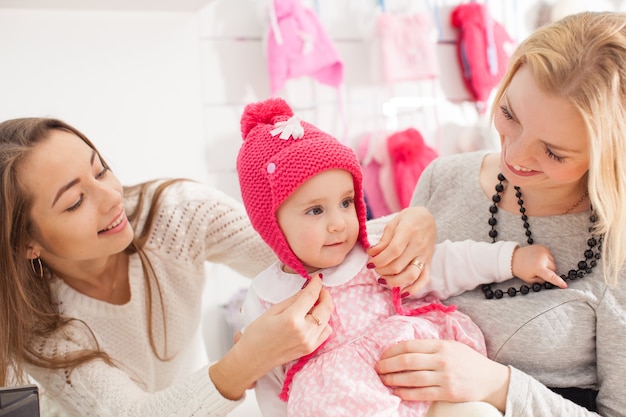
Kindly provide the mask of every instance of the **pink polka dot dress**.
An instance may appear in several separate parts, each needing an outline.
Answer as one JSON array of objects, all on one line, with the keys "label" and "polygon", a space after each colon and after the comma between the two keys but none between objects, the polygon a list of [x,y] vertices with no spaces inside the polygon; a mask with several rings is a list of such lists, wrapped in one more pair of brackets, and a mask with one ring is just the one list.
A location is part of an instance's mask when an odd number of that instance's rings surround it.
[{"label": "pink polka dot dress", "polygon": [[[415,339],[453,339],[464,343],[485,354],[485,349],[482,334],[476,325],[466,316],[457,311],[447,313],[436,309],[415,317],[402,316],[395,313],[390,290],[377,283],[377,276],[370,270],[364,268],[351,280],[342,286],[328,288],[336,307],[331,319],[333,333],[327,341],[293,378],[287,405],[289,416],[299,417],[312,416],[425,416],[430,403],[402,401],[383,384],[374,369],[374,365],[386,349],[397,342]],[[433,296],[422,299],[404,301],[403,306],[411,309],[421,307],[437,301]]]},{"label": "pink polka dot dress", "polygon": [[[379,276],[372,270],[366,269],[367,255],[359,246],[349,253],[342,265],[321,271],[326,289],[330,292],[335,306],[330,322],[333,332],[330,337],[293,376],[288,388],[288,399],[285,403],[278,398],[289,370],[296,362],[278,368],[257,382],[256,396],[264,416],[318,417],[323,416],[425,416],[430,406],[428,402],[402,401],[383,384],[373,367],[384,351],[397,342],[415,339],[444,339],[460,341],[485,355],[486,351],[482,332],[466,315],[442,304],[432,292],[419,298],[408,297],[402,300],[403,311],[418,309],[427,311],[414,316],[398,314],[393,302],[391,290],[377,282]],[[242,310],[246,325],[270,307],[299,291],[304,281],[301,276],[282,272],[280,263],[276,263],[253,281]],[[446,275],[452,271],[458,276],[442,286],[449,290],[452,285],[457,291],[478,285],[478,278],[471,275],[478,270],[465,268],[457,259],[445,264]],[[492,245],[493,250],[503,250],[509,254],[507,271],[506,262],[484,262],[485,267],[494,270],[482,280],[503,280],[510,276],[510,257],[514,244],[504,242],[500,249]],[[436,263],[444,264],[434,256],[431,282],[438,282],[441,278],[434,276]]]}]

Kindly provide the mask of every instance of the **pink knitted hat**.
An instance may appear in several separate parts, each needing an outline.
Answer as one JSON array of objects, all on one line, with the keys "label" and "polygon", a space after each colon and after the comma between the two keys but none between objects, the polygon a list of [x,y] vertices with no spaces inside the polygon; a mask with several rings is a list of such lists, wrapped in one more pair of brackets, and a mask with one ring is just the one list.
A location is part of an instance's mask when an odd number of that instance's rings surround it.
[{"label": "pink knitted hat", "polygon": [[350,172],[353,178],[355,194],[355,206],[360,228],[358,240],[366,249],[369,245],[366,232],[366,209],[363,196],[361,168],[357,157],[352,149],[342,144],[335,138],[312,125],[293,116],[293,111],[283,99],[273,98],[261,102],[250,104],[245,108],[241,120],[241,131],[244,142],[238,154],[237,167],[242,198],[253,227],[273,250],[282,262],[304,277],[309,278],[306,269],[290,248],[278,224],[275,214],[280,205],[304,182],[320,172],[331,169],[342,169]]}]

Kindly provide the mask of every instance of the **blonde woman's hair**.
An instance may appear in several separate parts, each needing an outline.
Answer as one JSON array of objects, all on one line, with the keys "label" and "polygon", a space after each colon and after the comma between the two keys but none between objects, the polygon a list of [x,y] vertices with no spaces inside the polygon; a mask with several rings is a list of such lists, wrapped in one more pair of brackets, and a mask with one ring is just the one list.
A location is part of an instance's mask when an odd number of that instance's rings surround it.
[{"label": "blonde woman's hair", "polygon": [[580,133],[588,136],[590,154],[589,169],[586,177],[590,200],[597,215],[596,232],[605,236],[602,251],[605,279],[615,283],[626,258],[626,203],[624,197],[626,190],[626,14],[607,12],[586,12],[568,16],[552,24],[540,28],[521,43],[511,58],[508,70],[496,94],[492,108],[492,116],[497,111],[499,104],[515,73],[523,66],[529,69],[539,87],[545,92],[566,98],[581,114],[587,130]]}]

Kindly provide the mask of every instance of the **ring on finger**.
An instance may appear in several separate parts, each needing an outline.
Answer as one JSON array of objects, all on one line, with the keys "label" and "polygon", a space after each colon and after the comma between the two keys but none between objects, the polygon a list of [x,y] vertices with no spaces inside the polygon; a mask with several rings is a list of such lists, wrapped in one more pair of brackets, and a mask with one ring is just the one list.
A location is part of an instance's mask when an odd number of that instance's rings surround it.
[{"label": "ring on finger", "polygon": [[316,316],[312,313],[309,312],[308,315],[310,315],[314,320],[318,326],[321,326],[321,320]]},{"label": "ring on finger", "polygon": [[421,271],[423,271],[425,264],[418,258],[420,257],[415,257],[410,264],[415,266]]}]

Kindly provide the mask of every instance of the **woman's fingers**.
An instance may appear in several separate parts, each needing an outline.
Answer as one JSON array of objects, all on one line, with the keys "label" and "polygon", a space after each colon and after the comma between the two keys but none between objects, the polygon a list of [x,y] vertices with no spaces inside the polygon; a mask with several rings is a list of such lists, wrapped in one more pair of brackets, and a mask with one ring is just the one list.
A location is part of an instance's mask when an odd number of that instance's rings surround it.
[{"label": "woman's fingers", "polygon": [[323,288],[322,281],[318,275],[311,277],[307,285],[293,296],[271,307],[267,313],[274,316],[286,337],[290,338],[286,343],[285,347],[293,346],[294,356],[290,360],[311,352],[325,341],[332,332],[329,322],[334,306],[332,299],[327,290]]},{"label": "woman's fingers", "polygon": [[424,339],[422,340],[409,340],[400,342],[392,345],[383,352],[379,361],[375,366],[376,371],[380,374],[398,372],[409,370],[428,368],[423,361],[428,356],[422,356],[432,354],[437,352],[439,340]]},{"label": "woman's fingers", "polygon": [[509,379],[509,371],[508,367],[492,361],[466,344],[451,340],[434,340],[414,340],[401,342],[390,347],[384,352],[375,368],[384,384],[393,389],[395,394],[406,400],[441,401],[487,401],[502,410],[504,406]]},{"label": "woman's fingers", "polygon": [[432,216],[424,207],[410,207],[403,210],[388,223],[384,230],[380,241],[374,246],[368,249],[368,254],[372,257],[370,266],[374,267],[376,271],[386,282],[389,287],[401,287],[403,292],[413,294],[425,286],[428,281],[428,272],[426,267],[432,257],[436,236],[436,230]]},{"label": "woman's fingers", "polygon": [[[413,295],[418,293],[429,283],[430,279],[430,265],[425,265],[423,270],[419,274],[416,280],[401,289],[401,294]],[[413,269],[416,268],[409,265],[406,269]],[[402,274],[398,277],[402,280]],[[395,280],[391,280],[391,284],[393,284]],[[408,274],[412,272],[404,272]]]},{"label": "woman's fingers", "polygon": [[322,280],[316,275],[311,277],[304,288],[292,296],[276,304],[269,309],[273,310],[277,313],[281,313],[289,309],[295,314],[300,314],[303,316],[312,308],[319,299],[322,288]]},{"label": "woman's fingers", "polygon": [[300,291],[286,300],[274,306],[277,310],[294,317],[300,317],[307,319],[306,315],[311,315],[318,320],[312,319],[317,323],[319,319],[319,326],[325,326],[327,325],[334,307],[332,300],[328,292],[323,287],[321,279],[317,274],[309,279],[308,284]]},{"label": "woman's fingers", "polygon": [[405,400],[431,401],[441,397],[441,388],[434,354],[437,341],[422,340],[417,343],[410,341],[401,342],[392,346],[385,351],[381,359],[375,366],[383,384],[391,388],[394,394]]}]

